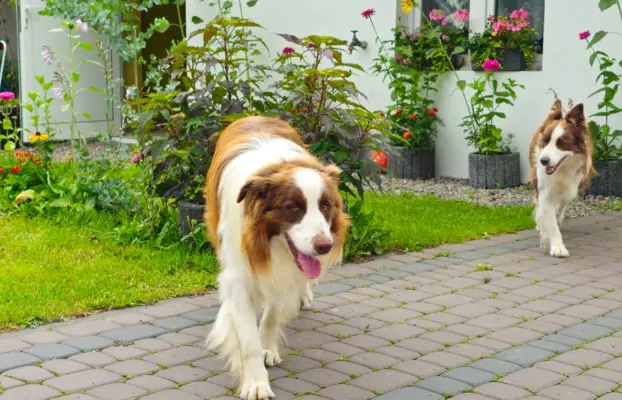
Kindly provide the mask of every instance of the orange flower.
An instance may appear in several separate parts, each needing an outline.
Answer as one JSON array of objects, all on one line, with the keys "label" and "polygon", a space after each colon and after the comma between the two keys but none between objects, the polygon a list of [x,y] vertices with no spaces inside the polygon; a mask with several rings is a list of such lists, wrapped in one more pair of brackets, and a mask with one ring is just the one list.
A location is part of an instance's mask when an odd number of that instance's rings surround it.
[{"label": "orange flower", "polygon": [[308,109],[304,107],[302,108],[301,108],[300,112],[303,113],[307,113]]},{"label": "orange flower", "polygon": [[10,170],[11,173],[13,173],[17,174],[21,172],[21,167],[19,166],[13,166]]},{"label": "orange flower", "polygon": [[433,110],[436,112],[438,112],[438,108],[437,107],[433,107]]},{"label": "orange flower", "polygon": [[412,137],[412,135],[409,131],[405,131],[403,135],[404,140],[405,139],[408,139]]},{"label": "orange flower", "polygon": [[417,116],[416,113],[412,113],[414,114],[411,114],[409,118],[412,120],[416,120]]},{"label": "orange flower", "polygon": [[0,167],[0,174],[4,173],[4,169]]},{"label": "orange flower", "polygon": [[382,111],[378,114],[382,117],[386,116],[384,115],[386,114]]},{"label": "orange flower", "polygon": [[298,112],[297,111],[297,109],[296,108],[292,108],[291,112],[294,113]]},{"label": "orange flower", "polygon": [[430,117],[434,117],[436,116],[436,112],[435,110],[428,107],[425,108],[425,109],[427,113]]},{"label": "orange flower", "polygon": [[402,109],[397,109],[395,112],[395,116],[400,116],[402,113],[403,112]]}]

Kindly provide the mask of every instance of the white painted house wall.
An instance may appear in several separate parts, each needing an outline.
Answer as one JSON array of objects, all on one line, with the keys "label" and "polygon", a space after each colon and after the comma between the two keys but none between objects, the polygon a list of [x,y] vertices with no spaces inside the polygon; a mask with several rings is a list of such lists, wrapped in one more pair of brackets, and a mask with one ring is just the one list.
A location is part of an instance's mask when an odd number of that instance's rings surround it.
[{"label": "white painted house wall", "polygon": [[[600,12],[595,0],[547,0],[545,12],[544,51],[541,71],[530,71],[498,74],[501,78],[510,77],[525,85],[527,89],[519,92],[519,97],[514,107],[507,112],[509,118],[499,124],[505,133],[512,133],[516,136],[513,143],[521,154],[522,182],[527,181],[529,165],[527,155],[530,136],[545,116],[554,99],[546,91],[552,87],[565,102],[570,98],[576,103],[585,102],[587,115],[596,112],[597,98],[587,99],[588,95],[595,90],[596,69],[589,66],[585,42],[578,39],[578,33],[589,29],[593,33],[601,29],[622,32],[622,23],[613,9],[605,13]],[[360,14],[365,8],[376,8],[374,21],[382,39],[390,39],[398,14],[398,2],[394,0],[317,0],[313,1],[291,0],[261,0],[255,7],[247,11],[245,16],[254,20],[274,33],[287,33],[303,36],[311,34],[331,35],[348,40],[352,37],[351,30],[358,30],[358,38],[369,43],[367,50],[354,52],[349,61],[358,63],[367,68],[371,67],[378,49],[371,26]],[[466,145],[463,134],[458,125],[466,110],[462,97],[455,90],[455,78],[448,73],[443,80],[437,100],[440,115],[446,125],[440,128],[437,144],[436,167],[437,176],[468,177],[468,154],[474,150]],[[390,101],[387,85],[377,76],[360,74],[355,79],[360,89],[369,99],[368,106],[372,109],[384,109]],[[471,16],[470,26],[475,31],[483,30],[487,16],[494,11],[494,0],[471,0],[470,12]],[[199,15],[204,19],[209,18],[214,11],[205,1],[189,0],[187,7],[188,20],[193,15]],[[599,47],[614,56],[622,57],[620,46],[615,47],[614,36],[602,41]],[[265,38],[272,51],[279,51],[288,44],[275,34],[265,34]],[[469,81],[478,75],[471,71],[459,71],[460,78]],[[617,118],[618,126],[622,126],[622,118]],[[198,28],[192,25],[189,31]]]}]

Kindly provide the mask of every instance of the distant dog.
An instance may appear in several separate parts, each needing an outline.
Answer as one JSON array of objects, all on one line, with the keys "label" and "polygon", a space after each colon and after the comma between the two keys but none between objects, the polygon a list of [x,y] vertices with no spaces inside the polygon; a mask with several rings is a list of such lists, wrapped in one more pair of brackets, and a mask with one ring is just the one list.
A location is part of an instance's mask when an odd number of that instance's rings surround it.
[{"label": "distant dog", "polygon": [[[278,348],[283,326],[296,316],[302,304],[309,307],[312,295],[310,283],[316,280],[324,270],[340,262],[349,220],[342,210],[343,202],[338,191],[340,171],[335,165],[324,166],[304,148],[299,134],[285,122],[274,118],[250,117],[232,123],[219,137],[212,163],[208,172],[205,194],[207,208],[205,219],[212,242],[217,251],[222,269],[218,277],[221,308],[207,340],[208,348],[219,352],[227,358],[232,373],[240,382],[239,397],[248,400],[261,400],[274,397],[265,365],[273,366],[281,362]],[[257,315],[263,311],[261,322],[257,327]]]},{"label": "distant dog", "polygon": [[547,117],[532,137],[529,154],[531,169],[530,179],[534,190],[534,199],[536,206],[534,213],[536,228],[540,233],[541,246],[545,248],[550,247],[550,255],[556,257],[566,257],[570,254],[564,245],[559,227],[563,221],[568,204],[578,195],[579,191],[588,188],[593,171],[592,162],[592,140],[590,131],[587,127],[582,103],[575,106],[563,117],[562,112],[561,101],[557,100],[553,105]]}]

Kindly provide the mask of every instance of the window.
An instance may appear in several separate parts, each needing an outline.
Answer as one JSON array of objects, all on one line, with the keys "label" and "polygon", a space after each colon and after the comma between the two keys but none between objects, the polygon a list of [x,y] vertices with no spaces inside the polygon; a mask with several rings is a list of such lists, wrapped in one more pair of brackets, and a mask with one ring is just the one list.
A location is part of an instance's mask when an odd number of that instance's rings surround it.
[{"label": "window", "polygon": [[542,54],[543,46],[544,12],[545,4],[545,0],[496,0],[496,15],[509,15],[512,11],[521,8],[529,12],[529,21],[539,34],[539,38],[535,44],[534,43],[536,53]]},{"label": "window", "polygon": [[[448,16],[453,15],[457,11],[463,9],[469,11],[470,5],[470,0],[423,0],[421,3],[422,12],[426,17],[430,17],[430,12],[435,9],[439,11]],[[461,21],[454,21],[454,24],[458,25]]]}]

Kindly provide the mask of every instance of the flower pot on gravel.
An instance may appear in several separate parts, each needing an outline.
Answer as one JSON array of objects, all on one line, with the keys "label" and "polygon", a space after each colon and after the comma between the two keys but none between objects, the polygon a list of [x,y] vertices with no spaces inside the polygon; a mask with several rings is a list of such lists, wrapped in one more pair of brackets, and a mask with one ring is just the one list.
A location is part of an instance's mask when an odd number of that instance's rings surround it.
[{"label": "flower pot on gravel", "polygon": [[178,231],[180,238],[185,238],[184,241],[192,246],[196,245],[195,241],[190,237],[187,236],[193,231],[197,224],[201,224],[204,220],[205,204],[202,202],[194,202],[187,200],[181,200],[178,205]]},{"label": "flower pot on gravel", "polygon": [[608,160],[604,161],[594,161],[594,167],[599,175],[593,177],[591,185],[587,192],[591,195],[594,195],[622,197],[622,160]]},{"label": "flower pot on gravel", "polygon": [[391,146],[388,158],[388,170],[390,175],[397,178],[414,180],[419,179],[430,179],[435,177],[435,149],[412,149],[409,147],[403,147]]},{"label": "flower pot on gravel", "polygon": [[520,185],[520,157],[519,153],[514,153],[490,155],[485,155],[477,153],[471,153],[469,156],[469,183],[471,187],[487,189],[516,187]]}]

